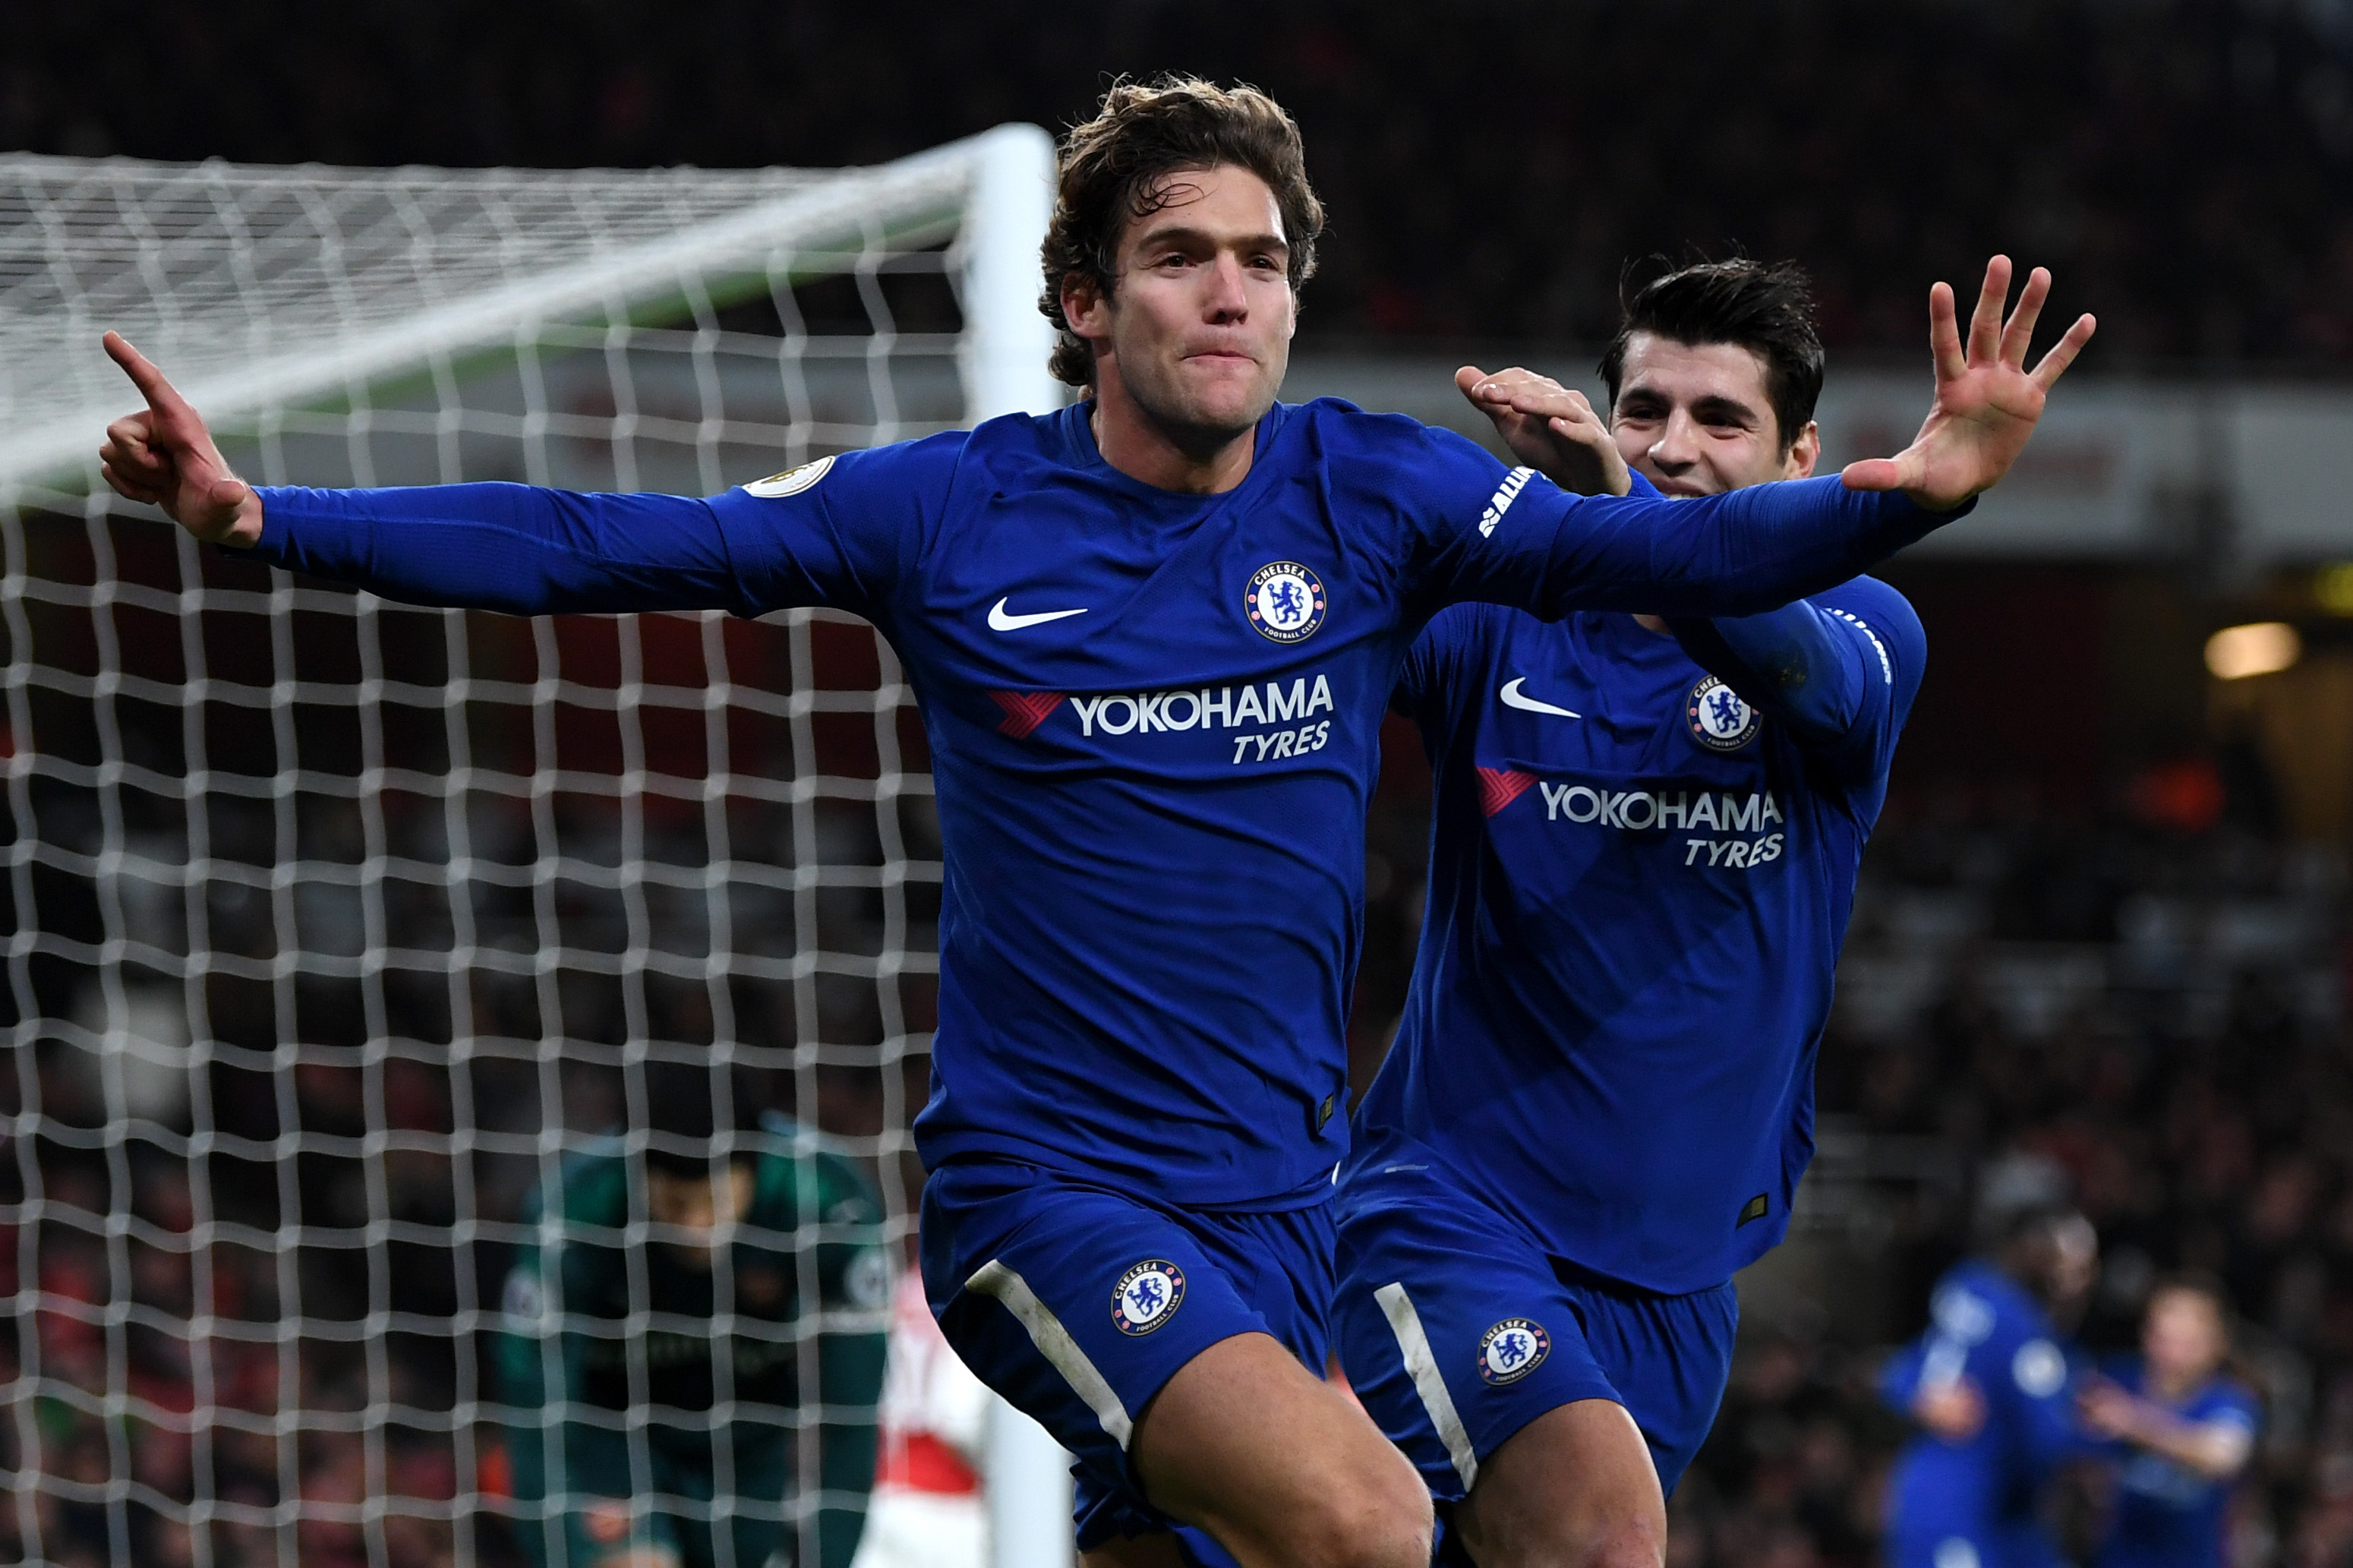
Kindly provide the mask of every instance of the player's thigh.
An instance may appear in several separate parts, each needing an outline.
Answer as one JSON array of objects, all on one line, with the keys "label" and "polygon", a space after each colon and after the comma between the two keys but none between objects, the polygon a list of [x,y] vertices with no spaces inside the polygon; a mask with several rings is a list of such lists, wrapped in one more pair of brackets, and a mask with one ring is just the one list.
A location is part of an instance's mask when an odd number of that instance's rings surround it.
[{"label": "player's thigh", "polygon": [[[1396,1464],[1356,1410],[1322,1384],[1331,1279],[1330,1219],[1325,1206],[1270,1215],[1188,1215],[1025,1168],[949,1166],[934,1173],[924,1194],[924,1279],[946,1338],[978,1375],[1076,1453],[1077,1540],[1082,1551],[1158,1550],[1124,1545],[1189,1527],[1243,1533],[1240,1552],[1197,1534],[1186,1548],[1205,1562],[1250,1561],[1260,1535],[1275,1529],[1201,1510],[1189,1470],[1159,1435],[1183,1429],[1190,1446],[1218,1453],[1239,1446],[1274,1470],[1324,1474],[1316,1454],[1334,1444],[1394,1479]],[[1240,1356],[1311,1423],[1346,1422],[1362,1442],[1316,1433],[1290,1452],[1260,1447],[1242,1427],[1192,1418],[1226,1384],[1216,1375]],[[1195,1369],[1211,1350],[1246,1339],[1250,1351],[1226,1350]],[[1333,1539],[1348,1548],[1363,1531],[1352,1526]]]},{"label": "player's thigh", "polygon": [[1504,1441],[1481,1466],[1476,1483],[1452,1514],[1454,1523],[1478,1568],[1657,1568],[1663,1561],[1666,1526],[1663,1495],[1649,1447],[1625,1407],[1612,1401],[1592,1398],[1549,1409]]},{"label": "player's thigh", "polygon": [[1427,1560],[1430,1513],[1405,1461],[1349,1399],[1266,1334],[1245,1334],[1210,1347],[1176,1373],[1139,1421],[1131,1450],[1152,1501],[1170,1514],[1204,1529],[1243,1563],[1417,1563]]}]

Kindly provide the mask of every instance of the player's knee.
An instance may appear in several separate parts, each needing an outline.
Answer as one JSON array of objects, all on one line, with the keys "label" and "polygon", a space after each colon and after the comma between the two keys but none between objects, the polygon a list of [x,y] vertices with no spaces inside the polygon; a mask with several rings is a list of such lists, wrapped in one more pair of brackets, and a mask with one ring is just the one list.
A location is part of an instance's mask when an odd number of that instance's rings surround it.
[{"label": "player's knee", "polygon": [[1662,1568],[1665,1544],[1655,1528],[1647,1522],[1629,1521],[1555,1530],[1535,1529],[1525,1532],[1513,1542],[1494,1543],[1477,1557],[1482,1568]]},{"label": "player's knee", "polygon": [[1303,1568],[1428,1568],[1432,1546],[1432,1515],[1428,1498],[1415,1477],[1410,1485],[1398,1489],[1371,1482],[1335,1489],[1289,1520],[1280,1558]]},{"label": "player's knee", "polygon": [[1630,1522],[1603,1530],[1581,1556],[1564,1563],[1562,1568],[1663,1568],[1664,1542],[1648,1522]]}]

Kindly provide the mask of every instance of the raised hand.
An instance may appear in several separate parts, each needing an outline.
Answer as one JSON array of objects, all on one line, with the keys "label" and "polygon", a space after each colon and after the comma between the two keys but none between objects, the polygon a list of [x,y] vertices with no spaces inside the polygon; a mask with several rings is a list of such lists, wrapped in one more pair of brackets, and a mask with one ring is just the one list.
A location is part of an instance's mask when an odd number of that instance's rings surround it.
[{"label": "raised hand", "polygon": [[1571,493],[1626,495],[1631,488],[1627,466],[1609,429],[1582,393],[1567,389],[1554,380],[1517,366],[1491,376],[1473,365],[1458,369],[1455,384],[1472,404],[1490,417],[1507,447],[1523,462]]},{"label": "raised hand", "polygon": [[118,333],[108,331],[102,341],[106,353],[122,368],[147,401],[148,408],[111,422],[100,454],[102,474],[110,487],[128,500],[156,505],[201,542],[245,546],[257,543],[261,532],[261,502],[254,490],[229,469],[201,417],[156,368]]},{"label": "raised hand", "polygon": [[2023,367],[2030,340],[2052,282],[2047,268],[2033,268],[2007,323],[2001,318],[2013,269],[2008,257],[1991,258],[1971,321],[1966,353],[1958,333],[1954,292],[1941,281],[1931,289],[1931,342],[1936,386],[1931,409],[1915,442],[1894,457],[1848,464],[1841,477],[1849,489],[1874,490],[1903,489],[1927,510],[1948,510],[1996,483],[2016,460],[2040,418],[2049,390],[2092,337],[2097,323],[2090,314],[2082,315],[2030,373]]}]

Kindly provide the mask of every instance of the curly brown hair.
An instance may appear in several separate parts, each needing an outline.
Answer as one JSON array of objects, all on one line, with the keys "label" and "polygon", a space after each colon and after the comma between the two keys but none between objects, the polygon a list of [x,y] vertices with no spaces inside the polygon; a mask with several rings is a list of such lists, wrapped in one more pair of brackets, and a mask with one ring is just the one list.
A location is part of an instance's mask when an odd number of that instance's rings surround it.
[{"label": "curly brown hair", "polygon": [[1059,150],[1057,202],[1040,253],[1045,284],[1038,308],[1060,331],[1050,368],[1061,382],[1085,388],[1094,384],[1092,356],[1086,342],[1072,332],[1060,300],[1064,280],[1074,274],[1087,274],[1108,297],[1115,288],[1118,247],[1126,224],[1159,209],[1154,186],[1170,172],[1229,165],[1250,171],[1266,183],[1276,199],[1289,247],[1288,273],[1293,292],[1315,271],[1315,243],[1324,226],[1324,210],[1307,178],[1298,127],[1272,98],[1248,84],[1225,89],[1191,76],[1169,74],[1144,82],[1118,79],[1106,93],[1096,117],[1070,130]]}]

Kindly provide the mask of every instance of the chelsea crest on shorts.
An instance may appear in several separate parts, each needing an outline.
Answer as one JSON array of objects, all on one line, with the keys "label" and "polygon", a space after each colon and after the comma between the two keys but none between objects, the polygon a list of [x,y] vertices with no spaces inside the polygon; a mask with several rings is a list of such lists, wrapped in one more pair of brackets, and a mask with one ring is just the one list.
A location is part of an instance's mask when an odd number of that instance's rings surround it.
[{"label": "chelsea crest on shorts", "polygon": [[1499,1386],[1514,1384],[1537,1369],[1549,1352],[1549,1336],[1540,1325],[1526,1318],[1510,1318],[1494,1324],[1481,1338],[1479,1352],[1479,1373],[1484,1383]]},{"label": "chelsea crest on shorts", "polygon": [[1180,1267],[1165,1259],[1148,1259],[1135,1264],[1122,1276],[1113,1296],[1112,1313],[1115,1327],[1131,1337],[1147,1334],[1164,1325],[1181,1305],[1187,1285]]}]

